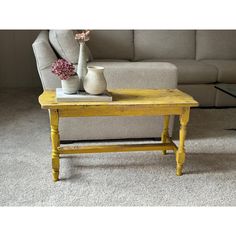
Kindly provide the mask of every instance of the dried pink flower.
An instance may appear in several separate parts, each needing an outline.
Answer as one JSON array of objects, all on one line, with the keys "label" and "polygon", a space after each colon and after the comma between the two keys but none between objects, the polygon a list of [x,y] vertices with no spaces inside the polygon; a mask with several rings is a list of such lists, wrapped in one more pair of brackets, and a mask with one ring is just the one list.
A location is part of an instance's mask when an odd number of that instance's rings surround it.
[{"label": "dried pink flower", "polygon": [[86,31],[82,31],[82,33],[78,33],[75,35],[75,39],[79,40],[80,43],[83,43],[89,40],[90,38],[90,30],[84,30]]},{"label": "dried pink flower", "polygon": [[51,69],[52,73],[56,74],[62,80],[66,80],[70,78],[71,76],[75,75],[75,68],[73,64],[64,59],[59,59],[53,63]]}]

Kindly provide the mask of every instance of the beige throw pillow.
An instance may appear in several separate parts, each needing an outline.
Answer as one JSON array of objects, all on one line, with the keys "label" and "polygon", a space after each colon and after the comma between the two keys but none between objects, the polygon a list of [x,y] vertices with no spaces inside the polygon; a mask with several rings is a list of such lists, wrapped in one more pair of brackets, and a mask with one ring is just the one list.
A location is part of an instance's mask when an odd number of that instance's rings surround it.
[{"label": "beige throw pillow", "polygon": [[[78,64],[79,50],[80,48],[79,43],[75,38],[75,32],[77,31],[69,30],[50,30],[49,33],[49,40],[51,44],[54,49],[58,54],[60,57],[69,61],[74,64]],[[87,60],[90,61],[92,60],[92,56],[87,46]]]}]

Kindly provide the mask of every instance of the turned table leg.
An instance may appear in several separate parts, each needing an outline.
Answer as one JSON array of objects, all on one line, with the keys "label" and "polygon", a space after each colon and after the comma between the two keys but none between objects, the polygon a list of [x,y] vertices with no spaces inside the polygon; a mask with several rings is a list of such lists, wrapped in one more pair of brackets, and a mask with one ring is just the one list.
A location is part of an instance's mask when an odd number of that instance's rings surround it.
[{"label": "turned table leg", "polygon": [[[169,126],[169,122],[170,116],[168,115],[162,116],[164,117],[163,132],[162,130],[161,141],[162,143],[166,143],[167,141],[167,139],[169,136],[168,130]],[[162,151],[163,155],[166,155],[166,150],[164,150]]]},{"label": "turned table leg", "polygon": [[177,165],[176,170],[176,174],[177,176],[181,176],[182,174],[183,165],[185,160],[185,150],[184,146],[186,134],[186,130],[187,124],[189,120],[190,108],[184,108],[183,114],[180,115],[180,123],[179,140],[179,145],[178,149],[176,153],[176,161]]},{"label": "turned table leg", "polygon": [[52,170],[53,180],[54,182],[58,181],[59,177],[59,170],[60,166],[59,157],[58,147],[60,146],[60,141],[58,127],[59,118],[58,115],[58,111],[56,110],[52,110],[51,108],[50,113],[50,122],[51,132],[52,150]]}]

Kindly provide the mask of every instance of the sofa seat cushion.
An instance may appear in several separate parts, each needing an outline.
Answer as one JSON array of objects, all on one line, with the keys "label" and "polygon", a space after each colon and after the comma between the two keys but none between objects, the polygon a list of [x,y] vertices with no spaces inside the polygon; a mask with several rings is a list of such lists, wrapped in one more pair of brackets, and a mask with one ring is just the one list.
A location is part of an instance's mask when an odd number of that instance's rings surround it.
[{"label": "sofa seat cushion", "polygon": [[215,66],[218,70],[218,75],[217,82],[230,83],[236,83],[236,60],[203,60],[204,63]]},{"label": "sofa seat cushion", "polygon": [[[213,65],[208,64],[200,61],[192,60],[162,60],[173,64],[177,67],[178,73],[178,84],[202,84],[215,83],[217,80],[217,68]],[[155,60],[144,60],[148,62]]]},{"label": "sofa seat cushion", "polygon": [[181,84],[183,85],[178,85],[178,89],[190,95],[196,100],[199,102],[201,108],[202,107],[210,107],[215,106],[216,91],[217,91],[214,86],[216,85],[214,84],[189,84],[191,85],[185,84]]},{"label": "sofa seat cushion", "polygon": [[[159,137],[161,136],[163,120],[161,116],[141,116],[135,117],[131,116],[125,117],[114,117],[85,117],[60,119],[59,127],[61,140],[78,140],[111,139],[147,138]],[[110,62],[101,60],[88,63],[88,65],[97,65],[105,67],[104,73],[108,84],[108,89],[123,88],[153,88],[151,89],[160,88],[176,88],[177,82],[177,70],[175,66],[169,63],[157,62],[143,63],[145,62],[114,61]],[[173,117],[171,117],[169,126],[170,134],[172,134],[173,121]]]},{"label": "sofa seat cushion", "polygon": [[195,59],[195,30],[134,30],[134,36],[135,60],[158,59],[158,60],[165,59]]},{"label": "sofa seat cushion", "polygon": [[236,59],[236,30],[197,30],[196,35],[196,60],[211,59],[209,60],[216,59],[220,59],[218,60],[227,59],[229,60]]},{"label": "sofa seat cushion", "polygon": [[107,81],[108,89],[125,88],[175,88],[177,85],[177,68],[172,64],[164,62],[129,62],[125,61],[121,62],[94,61],[87,64],[92,65],[102,66],[105,68],[104,73]]},{"label": "sofa seat cushion", "polygon": [[90,39],[87,43],[88,46],[92,54],[94,59],[120,59],[133,60],[133,31],[131,30],[93,30],[92,32],[91,30],[91,35]]}]

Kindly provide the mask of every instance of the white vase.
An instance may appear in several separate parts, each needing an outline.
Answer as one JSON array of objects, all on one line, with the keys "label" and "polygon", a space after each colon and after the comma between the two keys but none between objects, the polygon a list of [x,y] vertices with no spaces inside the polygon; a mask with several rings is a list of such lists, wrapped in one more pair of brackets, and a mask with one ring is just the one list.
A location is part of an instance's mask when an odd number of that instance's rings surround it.
[{"label": "white vase", "polygon": [[90,94],[96,95],[104,93],[107,87],[107,84],[104,75],[104,67],[98,66],[89,66],[88,69],[88,71],[84,79],[83,84],[85,91]]},{"label": "white vase", "polygon": [[79,78],[80,84],[79,90],[83,91],[84,89],[83,85],[83,81],[87,73],[87,55],[86,46],[84,42],[81,42],[80,44],[79,57],[78,61],[77,74]]},{"label": "white vase", "polygon": [[79,83],[80,83],[79,79],[77,75],[73,76],[72,75],[69,79],[65,80],[61,80],[62,89],[65,94],[73,94],[78,92],[79,88]]}]

